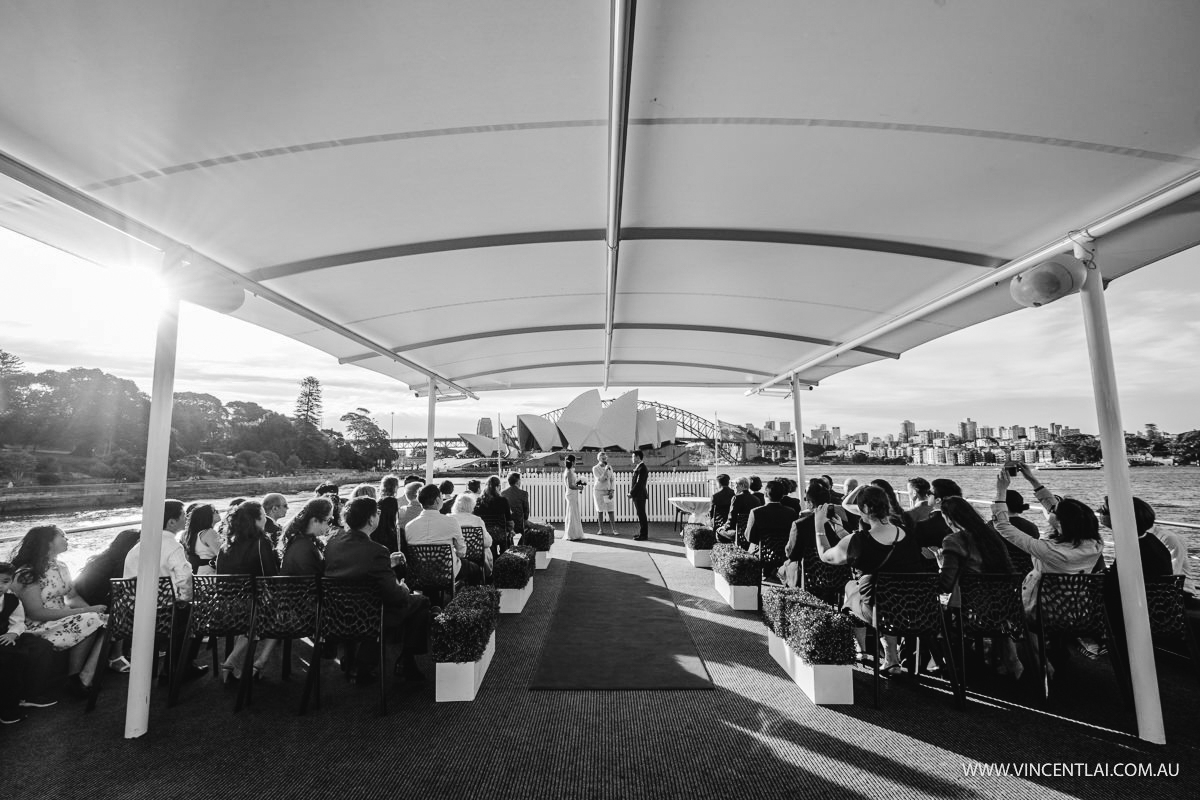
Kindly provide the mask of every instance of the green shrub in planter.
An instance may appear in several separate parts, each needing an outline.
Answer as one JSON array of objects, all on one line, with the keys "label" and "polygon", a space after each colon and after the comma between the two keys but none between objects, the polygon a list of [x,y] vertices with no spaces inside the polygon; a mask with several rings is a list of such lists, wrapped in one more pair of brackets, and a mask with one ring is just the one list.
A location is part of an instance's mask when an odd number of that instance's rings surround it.
[{"label": "green shrub in planter", "polygon": [[532,547],[524,545],[510,547],[503,555],[511,554],[521,559],[525,562],[528,575],[532,576],[536,570],[536,550]]},{"label": "green shrub in planter", "polygon": [[441,613],[433,618],[431,628],[431,650],[434,661],[438,663],[459,663],[479,661],[483,656],[496,625],[499,603],[499,593],[490,587],[472,587],[461,590]]},{"label": "green shrub in planter", "polygon": [[503,589],[523,589],[528,583],[531,577],[527,568],[527,560],[521,555],[510,551],[505,552],[495,559],[492,576],[496,588]]},{"label": "green shrub in planter", "polygon": [[533,530],[527,529],[522,535],[521,542],[523,546],[531,546],[535,551],[546,552],[550,551],[555,538],[553,529],[549,528]]},{"label": "green shrub in planter", "polygon": [[790,616],[797,607],[806,606],[818,609],[830,609],[830,606],[815,596],[799,588],[791,588],[775,584],[763,583],[761,594],[762,613],[764,625],[771,631],[781,638],[787,639],[791,631]]},{"label": "green shrub in planter", "polygon": [[816,608],[805,605],[798,605],[793,608],[789,618],[790,635],[787,640],[789,646],[801,660],[810,665],[847,665],[855,663],[854,623],[851,618],[828,606]]},{"label": "green shrub in planter", "polygon": [[716,542],[716,532],[711,528],[697,524],[689,524],[684,527],[683,536],[686,548],[693,550],[711,550]]},{"label": "green shrub in planter", "polygon": [[749,554],[740,547],[732,544],[714,544],[711,553],[711,567],[714,572],[721,575],[730,586],[752,586],[759,585],[761,578],[761,566],[757,556]]}]

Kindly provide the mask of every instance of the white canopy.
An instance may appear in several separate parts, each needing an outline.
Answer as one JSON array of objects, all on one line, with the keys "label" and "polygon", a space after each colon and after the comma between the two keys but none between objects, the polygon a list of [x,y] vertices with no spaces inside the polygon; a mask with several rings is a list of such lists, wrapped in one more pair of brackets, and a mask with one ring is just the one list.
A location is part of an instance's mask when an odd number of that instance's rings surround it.
[{"label": "white canopy", "polygon": [[[1191,0],[1162,0],[1150,6],[1116,0],[1012,0],[1003,3],[731,2],[608,2],[405,3],[381,2],[200,3],[157,0],[46,3],[5,1],[0,16],[0,224],[102,264],[155,258],[166,250],[219,307],[221,286],[248,290],[235,315],[427,392],[431,377],[443,392],[555,386],[766,386],[794,371],[809,384],[1015,309],[1000,267],[1088,227],[1101,234],[1097,261],[1110,279],[1200,241],[1194,176],[1200,164],[1200,6]],[[1111,214],[1175,184],[1147,219]],[[932,311],[939,298],[973,283],[985,288]]]}]

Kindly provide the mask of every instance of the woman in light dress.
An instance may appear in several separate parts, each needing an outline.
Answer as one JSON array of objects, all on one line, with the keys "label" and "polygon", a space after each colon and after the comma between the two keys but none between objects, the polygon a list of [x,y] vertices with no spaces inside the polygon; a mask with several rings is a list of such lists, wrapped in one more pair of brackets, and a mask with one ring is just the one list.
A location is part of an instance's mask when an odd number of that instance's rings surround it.
[{"label": "woman in light dress", "polygon": [[201,504],[192,506],[187,517],[187,527],[178,537],[195,575],[216,575],[215,562],[222,545],[222,538],[218,530],[222,522],[219,511],[212,504]]},{"label": "woman in light dress", "polygon": [[12,559],[16,571],[14,589],[24,608],[28,633],[44,638],[58,651],[68,650],[68,690],[75,696],[87,696],[93,679],[100,651],[98,647],[99,633],[107,622],[106,605],[87,605],[75,591],[69,570],[58,558],[68,549],[67,537],[58,526],[40,526],[31,529],[22,540]]},{"label": "woman in light dress", "polygon": [[566,514],[564,522],[565,538],[571,540],[582,540],[584,536],[581,517],[581,503],[580,498],[581,490],[587,484],[577,478],[574,468],[575,460],[575,455],[567,455],[563,475],[566,503]]},{"label": "woman in light dress", "polygon": [[597,464],[592,469],[594,480],[592,488],[593,504],[598,518],[597,522],[598,526],[597,535],[604,535],[603,528],[603,523],[605,512],[609,517],[611,535],[615,536],[619,535],[615,528],[615,481],[613,469],[608,463],[607,453],[599,452]]}]

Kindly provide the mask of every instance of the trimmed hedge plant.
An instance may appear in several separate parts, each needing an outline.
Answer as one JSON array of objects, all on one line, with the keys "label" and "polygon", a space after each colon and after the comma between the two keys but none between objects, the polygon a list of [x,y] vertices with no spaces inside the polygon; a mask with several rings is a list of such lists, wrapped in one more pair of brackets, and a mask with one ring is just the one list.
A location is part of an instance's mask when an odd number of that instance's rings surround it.
[{"label": "trimmed hedge plant", "polygon": [[749,554],[740,547],[732,544],[714,544],[711,553],[711,567],[714,572],[721,575],[730,586],[755,586],[761,583],[761,565],[757,556]]},{"label": "trimmed hedge plant", "polygon": [[789,617],[790,634],[787,639],[789,646],[801,660],[810,665],[849,665],[855,663],[854,623],[850,616],[841,613],[828,606],[821,608],[802,605],[795,606]]},{"label": "trimmed hedge plant", "polygon": [[536,572],[536,548],[526,545],[518,545],[509,548],[505,551],[505,555],[510,554],[522,559],[525,563],[528,574],[531,576]]},{"label": "trimmed hedge plant", "polygon": [[481,660],[496,626],[499,610],[499,593],[493,587],[468,587],[459,591],[451,602],[432,620],[431,633],[431,654],[436,663],[458,663],[475,662]]},{"label": "trimmed hedge plant", "polygon": [[800,607],[808,607],[820,610],[829,610],[833,608],[817,597],[799,588],[791,588],[775,584],[764,583],[762,587],[761,599],[763,623],[767,628],[781,638],[787,639],[793,629],[790,621]]},{"label": "trimmed hedge plant", "polygon": [[521,540],[522,546],[531,546],[535,551],[542,552],[550,552],[555,536],[553,529],[549,528],[533,530],[527,528],[522,535]]},{"label": "trimmed hedge plant", "polygon": [[524,589],[531,577],[527,565],[527,559],[522,555],[509,550],[499,556],[495,560],[492,575],[493,581],[497,589]]},{"label": "trimmed hedge plant", "polygon": [[711,550],[716,542],[716,533],[711,527],[690,523],[684,526],[683,536],[685,547],[692,550]]}]

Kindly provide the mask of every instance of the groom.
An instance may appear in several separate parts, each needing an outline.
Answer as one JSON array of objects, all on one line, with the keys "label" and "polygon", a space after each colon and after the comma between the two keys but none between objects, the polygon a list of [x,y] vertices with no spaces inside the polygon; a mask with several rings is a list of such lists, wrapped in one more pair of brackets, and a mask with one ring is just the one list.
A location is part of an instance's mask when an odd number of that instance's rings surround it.
[{"label": "groom", "polygon": [[633,539],[637,541],[644,541],[648,539],[648,520],[646,508],[648,497],[648,469],[644,463],[644,457],[641,451],[633,451],[634,467],[631,489],[629,496],[633,501],[639,524],[639,534]]}]

